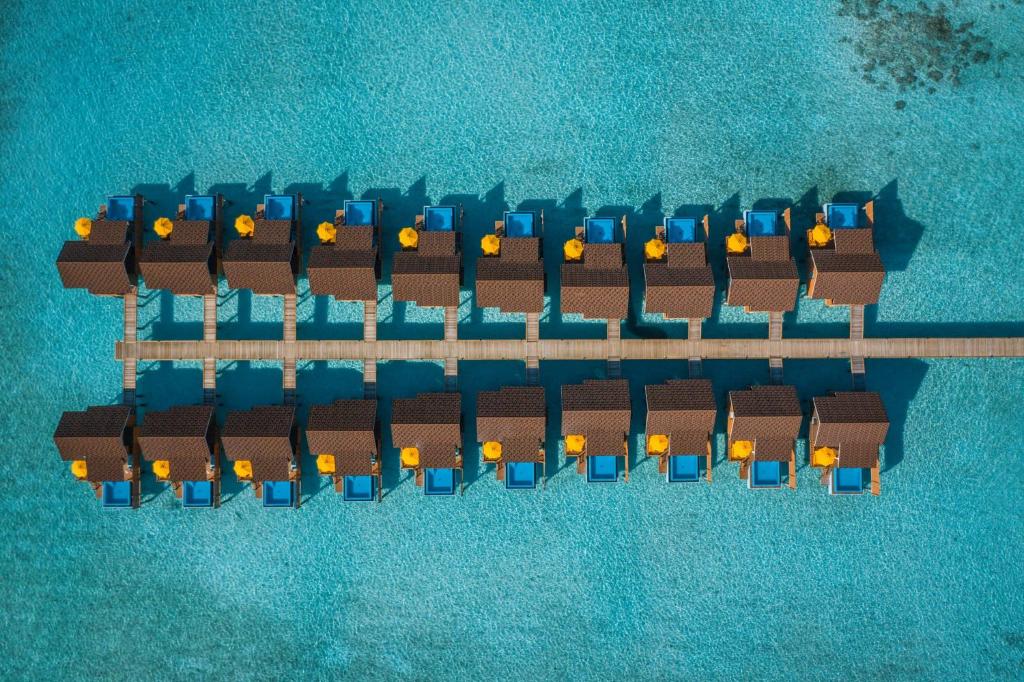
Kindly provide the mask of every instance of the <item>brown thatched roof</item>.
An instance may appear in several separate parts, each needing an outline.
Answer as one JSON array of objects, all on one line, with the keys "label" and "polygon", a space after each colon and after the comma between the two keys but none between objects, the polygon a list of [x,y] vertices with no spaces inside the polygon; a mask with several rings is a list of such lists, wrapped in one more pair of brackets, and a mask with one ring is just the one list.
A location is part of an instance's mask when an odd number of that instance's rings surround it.
[{"label": "brown thatched roof", "polygon": [[363,251],[340,249],[333,245],[324,244],[312,249],[307,267],[310,289],[314,295],[330,295],[339,300],[348,301],[367,301],[376,300],[377,292],[377,284],[375,268],[376,250]]},{"label": "brown thatched roof", "polygon": [[254,239],[236,239],[228,247],[222,261],[224,272],[230,288],[237,289],[249,289],[258,294],[285,294],[296,293],[295,274],[298,269],[298,257],[295,242],[279,243],[264,243]]},{"label": "brown thatched roof", "polygon": [[788,442],[790,451],[793,446],[792,441],[798,437],[803,417],[796,389],[792,386],[770,385],[768,386],[754,386],[747,390],[733,391],[729,393],[732,422],[729,434],[730,440],[746,440],[755,441],[755,457],[763,458],[760,454],[763,443],[775,443]]},{"label": "brown thatched roof", "polygon": [[879,447],[884,443],[888,433],[889,421],[881,396],[875,392],[836,392],[828,396],[814,398],[814,413],[810,433],[812,447],[833,447],[839,451],[839,466],[872,467],[877,461]]},{"label": "brown thatched roof", "polygon": [[170,479],[178,481],[191,480],[205,480],[207,467],[211,458],[214,435],[214,408],[210,406],[175,406],[163,412],[147,412],[139,434],[139,442],[143,457],[148,461],[165,460],[170,464]]},{"label": "brown thatched roof", "polygon": [[376,427],[376,400],[339,400],[329,405],[314,405],[310,410],[307,422],[306,435],[310,452],[314,455],[331,454],[335,459],[335,470],[337,475],[369,475],[372,471],[372,461],[378,454]]},{"label": "brown thatched roof", "polygon": [[132,267],[132,247],[130,243],[107,244],[90,241],[65,241],[57,260],[57,266],[64,288],[84,288],[96,295],[123,295],[129,292],[135,284],[131,271]]},{"label": "brown thatched roof", "polygon": [[705,379],[688,379],[684,380],[671,380],[661,385],[646,385],[647,410],[646,431],[647,436],[658,434],[669,436],[671,454],[703,454],[706,450],[708,439],[714,428],[717,410],[711,382]]},{"label": "brown thatched roof", "polygon": [[459,393],[440,393],[422,393],[411,399],[395,399],[392,404],[392,441],[395,448],[416,447],[420,450],[420,462],[423,467],[455,467],[455,457],[461,445],[461,398]]},{"label": "brown thatched roof", "polygon": [[422,239],[428,235],[437,235],[443,233],[420,232],[420,250],[395,253],[392,276],[392,294],[396,301],[412,301],[421,306],[433,306],[450,307],[459,305],[461,256],[455,253],[430,255],[431,250],[424,251]]},{"label": "brown thatched roof", "polygon": [[66,461],[81,459],[86,461],[88,481],[96,482],[123,479],[123,467],[127,463],[132,439],[131,428],[134,418],[133,409],[129,406],[94,406],[82,411],[72,411],[64,412],[54,434],[54,442],[62,459]]},{"label": "brown thatched roof", "polygon": [[139,265],[141,273],[148,289],[167,289],[178,295],[201,295],[211,293],[215,286],[216,265],[214,255],[214,246],[212,242],[200,244],[178,244],[162,240],[145,246]]},{"label": "brown thatched roof", "polygon": [[591,455],[608,454],[618,455],[623,454],[623,441],[630,428],[631,409],[628,382],[624,380],[588,380],[580,384],[562,386],[562,419],[561,432],[563,436],[574,434],[583,435],[587,441],[586,450]]},{"label": "brown thatched roof", "polygon": [[296,447],[295,408],[290,406],[259,406],[247,411],[235,411],[228,414],[221,435],[221,440],[226,457],[232,461],[247,460],[252,463],[254,480],[286,480],[289,475]]},{"label": "brown thatched roof", "polygon": [[504,387],[497,391],[482,391],[477,396],[477,438],[479,442],[496,441],[503,445],[503,460],[508,461],[539,461],[538,448],[545,440],[546,416],[546,404],[543,387]]},{"label": "brown thatched roof", "polygon": [[504,312],[541,312],[543,308],[544,284],[544,269],[539,253],[539,238],[502,238],[499,256],[481,257],[477,262],[476,287],[476,304],[481,307],[495,307]]}]

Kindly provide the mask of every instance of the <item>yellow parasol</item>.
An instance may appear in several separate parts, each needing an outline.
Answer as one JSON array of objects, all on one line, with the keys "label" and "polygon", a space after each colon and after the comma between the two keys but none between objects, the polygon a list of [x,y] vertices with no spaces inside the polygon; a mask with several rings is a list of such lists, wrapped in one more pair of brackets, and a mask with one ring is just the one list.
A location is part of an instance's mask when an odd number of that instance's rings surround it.
[{"label": "yellow parasol", "polygon": [[748,244],[748,240],[744,234],[737,232],[736,233],[729,235],[726,241],[727,252],[730,254],[740,254],[746,251]]},{"label": "yellow parasol", "polygon": [[745,460],[753,453],[753,443],[750,441],[743,440],[733,441],[730,453],[730,459],[735,460]]},{"label": "yellow parasol", "polygon": [[420,455],[418,448],[414,447],[401,448],[400,455],[401,463],[402,467],[410,468],[414,468],[419,465]]},{"label": "yellow parasol", "polygon": [[74,228],[75,232],[81,239],[86,240],[89,238],[91,232],[92,220],[87,217],[80,217],[75,221]]},{"label": "yellow parasol", "polygon": [[168,460],[155,460],[152,466],[155,477],[159,480],[167,480],[170,474],[170,464]]},{"label": "yellow parasol", "polygon": [[831,231],[826,225],[819,223],[814,226],[814,228],[808,231],[808,241],[810,246],[820,247],[825,246],[828,244],[831,238]]},{"label": "yellow parasol", "polygon": [[644,248],[645,258],[650,261],[660,260],[664,255],[666,251],[666,246],[665,242],[658,238],[654,238],[645,243]]},{"label": "yellow parasol", "polygon": [[566,241],[563,248],[564,258],[566,262],[579,261],[582,257],[584,249],[583,242],[576,238]]},{"label": "yellow parasol", "polygon": [[490,256],[495,256],[500,254],[500,240],[496,235],[488,234],[481,239],[481,248],[483,255]]},{"label": "yellow parasol", "polygon": [[567,454],[571,454],[575,455],[582,454],[586,441],[585,436],[581,435],[566,435],[565,440],[566,450]]},{"label": "yellow parasol", "polygon": [[411,227],[404,227],[399,233],[399,241],[401,246],[405,249],[416,249],[418,245],[418,231]]},{"label": "yellow parasol", "polygon": [[648,441],[648,451],[650,454],[659,455],[663,454],[668,451],[669,443],[669,439],[666,435],[658,434],[649,436]]},{"label": "yellow parasol", "polygon": [[837,458],[837,454],[836,450],[830,447],[820,447],[813,450],[812,461],[812,466],[819,467],[829,467],[833,465]]},{"label": "yellow parasol", "polygon": [[236,230],[241,237],[252,237],[254,233],[254,227],[255,227],[253,219],[249,216],[244,214],[237,217],[234,224]]},{"label": "yellow parasol", "polygon": [[324,475],[334,474],[336,472],[335,457],[331,454],[321,454],[317,456],[316,462],[319,474]]},{"label": "yellow parasol", "polygon": [[251,460],[239,460],[234,462],[233,469],[236,476],[239,480],[252,480],[253,472]]},{"label": "yellow parasol", "polygon": [[72,460],[70,467],[71,472],[76,479],[83,480],[86,478],[88,472],[86,460]]},{"label": "yellow parasol", "polygon": [[485,461],[496,461],[501,459],[502,453],[502,447],[500,442],[494,441],[488,441],[483,443],[483,457]]},{"label": "yellow parasol", "polygon": [[321,243],[325,244],[330,243],[334,243],[336,240],[336,228],[331,222],[324,221],[319,224],[317,228],[317,235]]},{"label": "yellow parasol", "polygon": [[153,230],[162,239],[167,239],[173,230],[173,222],[165,217],[159,217],[154,223]]}]

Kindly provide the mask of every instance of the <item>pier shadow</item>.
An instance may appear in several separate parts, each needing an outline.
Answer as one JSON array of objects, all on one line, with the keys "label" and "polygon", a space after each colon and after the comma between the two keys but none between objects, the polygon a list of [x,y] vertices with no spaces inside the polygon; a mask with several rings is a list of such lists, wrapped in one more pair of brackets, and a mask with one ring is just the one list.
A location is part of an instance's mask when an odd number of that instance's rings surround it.
[{"label": "pier shadow", "polygon": [[[866,364],[866,389],[879,392],[890,421],[890,425],[883,453],[881,467],[882,472],[888,471],[899,465],[904,459],[906,446],[904,435],[909,406],[918,393],[928,369],[928,363],[922,360],[879,360],[867,359]],[[939,453],[928,453],[934,455]]]},{"label": "pier shadow", "polygon": [[383,487],[382,498],[386,498],[398,488],[408,483],[415,493],[423,494],[421,490],[415,490],[414,474],[401,471],[399,449],[392,441],[391,432],[392,401],[396,398],[409,398],[425,392],[442,392],[444,388],[444,371],[442,366],[436,363],[423,361],[388,361],[378,363],[377,380],[378,418],[381,424],[381,448]]},{"label": "pier shadow", "polygon": [[[202,297],[176,296],[169,290],[150,290],[146,301],[139,306],[140,318],[144,313],[149,315],[149,309],[154,303],[158,304],[158,313],[143,324],[138,325],[139,332],[149,329],[149,338],[153,340],[203,340]],[[179,315],[193,319],[176,319]]]},{"label": "pier shadow", "polygon": [[[889,272],[906,270],[923,234],[924,225],[908,216],[905,212],[899,194],[899,179],[893,179],[888,183],[874,196],[875,206],[875,224],[874,235],[875,245],[880,254],[885,270]],[[866,193],[856,192],[837,193],[832,201],[864,201]]]},{"label": "pier shadow", "polygon": [[495,465],[483,464],[481,449],[476,427],[477,411],[477,397],[480,391],[494,391],[506,386],[520,386],[526,383],[525,363],[510,361],[464,361],[459,363],[459,391],[461,395],[461,410],[463,426],[463,458],[465,485],[467,489],[482,477],[495,477]]},{"label": "pier shadow", "polygon": [[201,363],[197,361],[147,361],[139,363],[137,371],[137,382],[136,405],[142,418],[149,411],[161,411],[176,405],[192,405],[201,404],[203,400],[202,373]]}]

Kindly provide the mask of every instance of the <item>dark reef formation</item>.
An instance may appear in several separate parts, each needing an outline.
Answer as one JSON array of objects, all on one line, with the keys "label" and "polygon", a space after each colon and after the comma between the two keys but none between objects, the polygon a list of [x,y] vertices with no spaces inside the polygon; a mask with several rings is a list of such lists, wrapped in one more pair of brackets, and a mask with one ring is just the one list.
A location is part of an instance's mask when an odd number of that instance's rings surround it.
[{"label": "dark reef formation", "polygon": [[[997,53],[991,40],[977,31],[973,21],[955,24],[949,7],[943,3],[932,6],[920,1],[913,9],[904,9],[883,0],[839,0],[838,16],[855,18],[861,29],[856,37],[842,39],[852,43],[855,53],[863,62],[855,69],[862,73],[862,81],[882,91],[907,92],[924,88],[930,95],[943,85],[959,88],[966,73],[975,66],[1005,59],[1006,52]],[[896,108],[903,109],[907,103],[902,99],[896,102]],[[1004,9],[1006,5],[992,5],[991,10]]]}]

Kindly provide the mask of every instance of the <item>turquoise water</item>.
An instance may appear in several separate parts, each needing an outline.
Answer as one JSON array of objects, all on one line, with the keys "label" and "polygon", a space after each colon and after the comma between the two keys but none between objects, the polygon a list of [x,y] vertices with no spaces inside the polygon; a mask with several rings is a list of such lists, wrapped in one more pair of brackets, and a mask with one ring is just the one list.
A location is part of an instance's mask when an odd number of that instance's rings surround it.
[{"label": "turquoise water", "polygon": [[[889,272],[878,309],[868,311],[867,334],[1022,334],[1018,207],[1024,202],[1024,6],[964,0],[948,10],[795,0],[769,16],[761,3],[469,2],[447,7],[388,0],[342,7],[322,2],[175,3],[42,1],[8,6],[0,19],[0,188],[11,206],[0,215],[0,232],[9,248],[2,267],[0,525],[0,676],[7,678],[369,677],[430,679],[855,677],[1018,679],[1024,674],[1023,475],[1017,441],[1024,361],[868,361],[868,387],[881,392],[894,422],[882,467],[882,497],[830,498],[803,465],[796,492],[752,493],[723,462],[710,485],[666,485],[651,462],[636,460],[629,485],[588,486],[557,456],[546,492],[510,494],[471,457],[464,498],[422,499],[387,443],[383,505],[348,505],[310,478],[301,512],[266,512],[230,480],[220,512],[184,512],[170,494],[146,481],[146,505],[132,513],[103,512],[60,462],[50,438],[62,410],[118,400],[120,367],[112,357],[121,322],[119,302],[61,290],[53,262],[76,217],[91,213],[106,194],[140,191],[152,200],[146,219],[168,214],[186,191],[221,191],[231,202],[229,221],[269,191],[306,194],[306,236],[347,197],[384,197],[390,235],[429,202],[463,202],[471,245],[506,207],[545,208],[550,250],[588,213],[627,214],[633,254],[663,213],[708,211],[719,237],[745,207],[791,204],[805,225],[819,204],[843,192],[880,194],[878,241]],[[221,287],[220,331],[223,338],[280,338],[281,303]],[[281,369],[273,364],[221,363],[220,411],[280,400]],[[144,291],[139,325],[146,338],[199,338],[201,306]],[[145,409],[201,399],[198,365],[143,365],[139,395]],[[358,337],[358,307],[310,298],[302,281],[298,335],[303,338]],[[300,406],[361,393],[359,368],[343,362],[299,366]],[[386,281],[380,291],[381,338],[441,337],[442,314],[393,304]],[[443,386],[438,364],[382,364],[378,384],[384,399]],[[790,362],[785,373],[804,399],[849,385],[843,362]],[[789,336],[845,334],[845,314],[803,299],[784,329]],[[518,337],[523,319],[476,310],[466,289],[460,312],[463,337]],[[461,363],[461,389],[470,405],[477,390],[524,380],[516,363]],[[705,363],[719,394],[769,378],[765,362]],[[706,329],[709,336],[766,336],[766,319],[721,305]],[[642,386],[686,372],[671,364],[625,363],[635,399],[634,432],[642,426]],[[558,385],[600,375],[600,363],[549,363],[540,372],[557,416]],[[604,327],[559,314],[556,299],[542,318],[542,336],[601,336]],[[633,316],[623,334],[681,336],[686,325]]]}]

